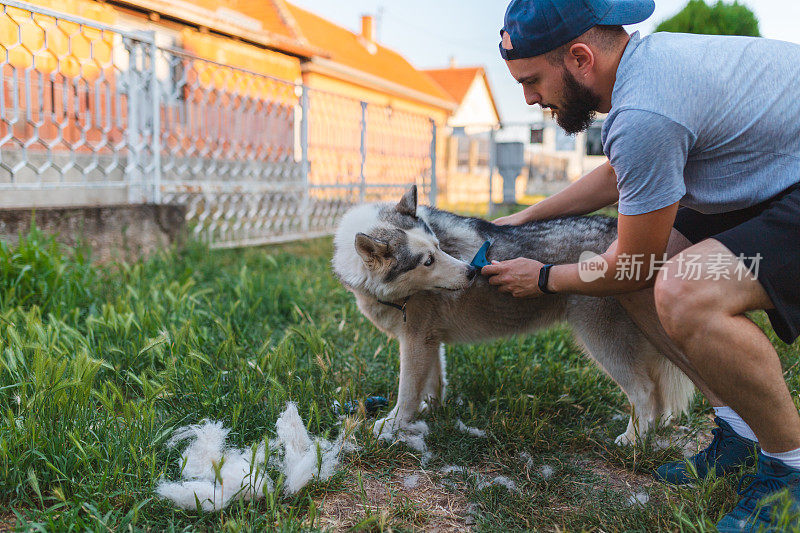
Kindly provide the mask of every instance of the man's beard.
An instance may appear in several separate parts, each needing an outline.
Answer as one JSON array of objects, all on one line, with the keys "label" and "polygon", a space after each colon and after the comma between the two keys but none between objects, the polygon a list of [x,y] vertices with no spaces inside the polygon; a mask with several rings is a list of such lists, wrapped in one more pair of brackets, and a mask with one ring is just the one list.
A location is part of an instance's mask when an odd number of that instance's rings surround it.
[{"label": "man's beard", "polygon": [[579,133],[588,129],[595,119],[596,111],[601,102],[601,97],[591,89],[581,84],[568,70],[564,69],[563,74],[564,89],[562,103],[557,109],[553,111],[558,125],[571,135]]}]

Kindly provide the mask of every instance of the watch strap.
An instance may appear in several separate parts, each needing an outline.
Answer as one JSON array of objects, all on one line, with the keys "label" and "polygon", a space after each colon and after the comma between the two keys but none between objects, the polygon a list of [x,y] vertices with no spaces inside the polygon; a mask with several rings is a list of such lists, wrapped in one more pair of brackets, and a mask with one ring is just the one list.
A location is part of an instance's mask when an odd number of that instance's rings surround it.
[{"label": "watch strap", "polygon": [[538,287],[542,293],[549,294],[556,294],[556,291],[551,290],[547,287],[549,280],[550,269],[555,265],[551,264],[545,264],[540,270],[538,281]]}]

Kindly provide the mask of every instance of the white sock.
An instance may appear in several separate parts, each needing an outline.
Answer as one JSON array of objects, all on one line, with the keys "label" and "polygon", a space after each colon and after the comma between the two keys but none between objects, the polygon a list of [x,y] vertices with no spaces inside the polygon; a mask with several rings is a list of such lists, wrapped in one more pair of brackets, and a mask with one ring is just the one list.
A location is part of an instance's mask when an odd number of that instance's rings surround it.
[{"label": "white sock", "polygon": [[758,439],[750,427],[733,409],[727,406],[721,407],[713,407],[716,416],[728,423],[734,431],[736,433],[740,436],[753,441],[758,442]]},{"label": "white sock", "polygon": [[788,466],[795,469],[800,469],[800,448],[794,450],[786,452],[773,453],[762,451],[763,454],[769,457],[778,459],[784,463]]}]

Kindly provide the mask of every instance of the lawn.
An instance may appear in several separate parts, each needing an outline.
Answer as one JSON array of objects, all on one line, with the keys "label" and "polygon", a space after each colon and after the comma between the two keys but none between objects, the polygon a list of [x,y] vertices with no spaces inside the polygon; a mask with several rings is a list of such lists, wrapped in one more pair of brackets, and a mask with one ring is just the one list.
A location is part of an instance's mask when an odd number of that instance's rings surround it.
[{"label": "lawn", "polygon": [[[47,530],[165,530],[284,531],[346,529],[397,531],[420,529],[496,531],[527,530],[554,531],[714,531],[713,523],[734,504],[736,479],[710,480],[695,488],[671,489],[651,483],[650,469],[704,440],[710,427],[708,406],[698,399],[678,430],[663,431],[633,448],[617,448],[612,441],[625,427],[628,407],[617,387],[577,350],[566,328],[483,345],[448,347],[449,400],[429,415],[431,460],[422,463],[421,454],[398,445],[379,445],[372,437],[368,418],[355,433],[361,450],[346,456],[339,472],[325,482],[312,483],[292,497],[270,495],[257,502],[236,502],[220,514],[178,510],[153,494],[161,477],[178,478],[177,450],[165,446],[174,428],[212,418],[231,428],[229,443],[240,447],[274,436],[276,419],[288,400],[296,402],[310,432],[334,438],[341,427],[331,404],[378,394],[395,399],[398,362],[397,346],[365,320],[330,272],[331,240],[231,251],[211,251],[199,244],[165,252],[136,264],[93,265],[85,251],[65,249],[35,231],[16,246],[1,245],[0,257],[0,528]],[[798,350],[779,343],[767,327],[782,357],[794,396],[800,383]],[[519,491],[481,482],[497,476],[510,478]],[[456,420],[487,432],[480,438],[457,430]]]}]

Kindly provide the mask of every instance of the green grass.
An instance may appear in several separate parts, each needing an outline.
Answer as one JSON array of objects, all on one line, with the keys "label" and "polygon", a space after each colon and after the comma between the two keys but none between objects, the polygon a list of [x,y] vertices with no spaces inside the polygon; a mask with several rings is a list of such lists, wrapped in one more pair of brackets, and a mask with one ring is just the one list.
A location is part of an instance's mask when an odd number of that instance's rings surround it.
[{"label": "green grass", "polygon": [[[410,472],[422,473],[430,488],[474,509],[475,530],[713,531],[713,523],[736,502],[734,479],[708,481],[698,488],[670,489],[647,482],[653,465],[680,455],[675,447],[659,451],[655,437],[634,448],[617,448],[612,439],[624,429],[627,404],[618,389],[577,350],[565,328],[483,345],[448,347],[450,394],[446,404],[429,415],[429,445],[436,457],[423,468],[418,453],[376,444],[365,422],[356,434],[362,450],[346,458],[342,471],[326,482],[312,484],[292,498],[270,497],[258,502],[235,503],[222,514],[181,511],[154,497],[153,490],[161,476],[177,478],[177,453],[164,445],[174,427],[214,417],[232,428],[229,441],[241,447],[274,435],[274,422],[288,400],[296,401],[311,433],[334,436],[339,432],[331,402],[382,394],[395,399],[398,362],[397,346],[366,321],[330,272],[331,240],[236,251],[211,251],[194,243],[135,264],[92,265],[85,251],[64,249],[34,230],[16,246],[0,246],[0,520],[30,530],[160,530],[288,531],[324,529],[338,523],[364,530],[414,530],[434,527],[438,512],[418,493],[393,482]],[[459,465],[487,475],[504,475],[516,481],[520,495],[498,487],[480,489],[473,476],[443,476],[436,473],[443,465]],[[800,384],[798,348],[782,345],[774,336],[794,396]],[[681,423],[701,432],[709,427],[707,406],[699,399]],[[453,428],[455,419],[488,431],[486,440],[469,437]],[[333,522],[328,507],[337,498],[349,507]],[[644,505],[629,505],[631,492],[648,492],[651,501]],[[540,473],[544,464],[556,472],[546,479]],[[453,520],[465,525],[464,512]]]}]

